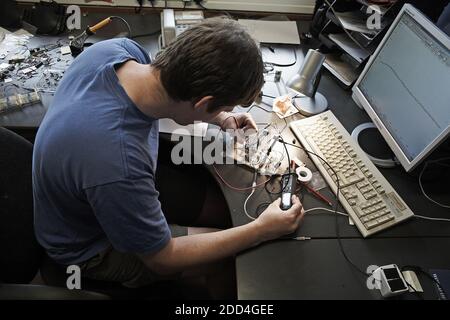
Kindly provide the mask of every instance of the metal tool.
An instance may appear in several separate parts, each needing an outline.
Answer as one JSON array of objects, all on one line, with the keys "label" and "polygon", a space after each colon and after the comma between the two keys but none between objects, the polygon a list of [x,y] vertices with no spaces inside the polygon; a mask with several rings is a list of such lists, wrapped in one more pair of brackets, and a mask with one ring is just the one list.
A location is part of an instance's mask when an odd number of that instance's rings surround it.
[{"label": "metal tool", "polygon": [[84,44],[87,38],[95,33],[102,28],[107,25],[113,20],[110,16],[91,27],[88,26],[83,32],[72,40],[71,40],[69,45],[73,56],[76,56],[82,52],[84,48]]}]

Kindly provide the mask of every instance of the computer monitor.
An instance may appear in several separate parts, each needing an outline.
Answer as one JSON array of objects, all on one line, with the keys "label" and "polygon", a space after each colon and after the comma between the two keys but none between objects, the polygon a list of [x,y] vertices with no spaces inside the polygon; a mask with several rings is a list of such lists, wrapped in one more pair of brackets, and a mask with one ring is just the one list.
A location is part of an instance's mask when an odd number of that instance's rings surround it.
[{"label": "computer monitor", "polygon": [[353,88],[353,97],[358,104],[364,108],[406,171],[410,171],[426,157],[435,148],[449,136],[450,130],[450,38],[440,30],[419,11],[410,5],[405,4],[399,13],[376,50],[369,60]]}]

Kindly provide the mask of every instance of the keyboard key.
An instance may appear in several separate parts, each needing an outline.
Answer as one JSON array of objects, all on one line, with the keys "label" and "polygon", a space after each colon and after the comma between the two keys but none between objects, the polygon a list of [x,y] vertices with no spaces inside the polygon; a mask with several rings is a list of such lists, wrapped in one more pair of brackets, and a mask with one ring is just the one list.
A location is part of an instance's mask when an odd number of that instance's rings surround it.
[{"label": "keyboard key", "polygon": [[370,230],[371,229],[381,224],[381,223],[376,220],[371,220],[373,221],[370,221],[366,223],[364,223],[365,227]]}]

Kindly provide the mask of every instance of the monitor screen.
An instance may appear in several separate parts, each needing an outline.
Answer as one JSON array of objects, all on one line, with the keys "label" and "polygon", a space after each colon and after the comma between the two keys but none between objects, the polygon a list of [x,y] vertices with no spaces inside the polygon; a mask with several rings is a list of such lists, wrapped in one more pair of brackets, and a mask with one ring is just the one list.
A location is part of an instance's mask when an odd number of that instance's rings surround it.
[{"label": "monitor screen", "polygon": [[[365,103],[361,103],[375,122],[386,130],[384,136],[406,170],[410,169],[419,162],[437,143],[437,139],[443,140],[448,133],[450,125],[450,57],[449,38],[441,32],[417,11],[414,15],[408,10],[402,10],[358,80],[356,86]],[[443,35],[447,41],[442,41]],[[421,19],[416,19],[419,14]]]}]

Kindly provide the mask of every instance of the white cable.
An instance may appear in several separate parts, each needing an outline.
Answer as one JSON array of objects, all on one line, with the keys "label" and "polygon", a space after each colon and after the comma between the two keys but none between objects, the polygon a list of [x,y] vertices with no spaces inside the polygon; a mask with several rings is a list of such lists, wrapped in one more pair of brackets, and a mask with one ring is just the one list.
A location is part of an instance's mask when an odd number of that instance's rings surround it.
[{"label": "white cable", "polygon": [[248,218],[252,219],[250,220],[254,220],[257,219],[253,217],[248,213],[247,208],[247,204],[249,200],[252,196],[254,193],[256,189],[257,171],[255,168],[254,175],[254,176],[252,184],[252,190],[251,192],[246,199],[244,203],[244,212]]},{"label": "white cable", "polygon": [[[248,201],[252,196],[254,193],[255,189],[252,189],[252,191],[246,199],[244,203],[244,212],[248,218],[249,217],[251,220],[255,220],[257,218],[252,217],[248,212],[247,209],[247,205]],[[335,211],[327,208],[321,207],[315,207],[317,208],[312,208],[305,210],[304,215],[313,211],[320,210],[326,211],[331,213],[335,213]],[[337,211],[336,213],[343,216],[348,216],[348,214],[346,213],[341,212]],[[319,214],[324,212],[319,212],[315,214]],[[432,219],[436,219],[438,218],[434,218]]]},{"label": "white cable", "polygon": [[[305,214],[310,212],[313,211],[318,210],[322,210],[332,213],[336,213],[334,212],[336,211],[327,208],[321,207],[315,207],[317,208],[313,208],[305,210]],[[336,212],[338,214],[344,216],[348,216],[348,214],[346,213],[341,212],[337,211]],[[320,211],[319,213],[321,213]]]},{"label": "white cable", "polygon": [[244,203],[244,212],[246,216],[252,220],[253,220],[257,219],[253,217],[248,213],[247,208],[247,204],[252,195],[254,194],[255,190],[254,186],[256,185],[251,186],[253,187],[251,192],[246,199]]},{"label": "white cable", "polygon": [[435,221],[439,221],[450,222],[450,219],[444,218],[436,218],[424,216],[418,215],[414,215],[414,217],[421,219]]},{"label": "white cable", "polygon": [[419,186],[423,195],[430,201],[441,207],[446,208],[450,208],[450,205],[446,205],[438,202],[430,197],[425,191],[422,184],[422,177],[425,170],[430,163],[438,163],[441,161],[446,160],[450,160],[450,157],[444,157],[446,158],[441,158],[436,160],[428,161],[425,164],[419,175],[418,182],[419,182]]}]

